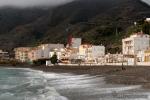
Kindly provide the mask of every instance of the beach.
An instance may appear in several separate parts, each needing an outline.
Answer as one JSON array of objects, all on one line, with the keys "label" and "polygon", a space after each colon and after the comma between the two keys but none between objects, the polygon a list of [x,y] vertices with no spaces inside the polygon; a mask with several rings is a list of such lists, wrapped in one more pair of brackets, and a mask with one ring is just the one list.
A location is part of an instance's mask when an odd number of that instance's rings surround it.
[{"label": "beach", "polygon": [[149,100],[150,93],[149,74],[150,68],[148,67],[140,66],[136,67],[130,66],[123,66],[125,67],[119,66],[53,66],[49,67],[43,66],[20,65],[16,66],[5,66],[3,65],[0,70],[0,99],[3,100],[142,100]]},{"label": "beach", "polygon": [[[140,85],[145,89],[150,89],[150,67],[146,66],[114,66],[56,66],[58,65],[49,67],[43,66],[34,66],[26,65],[22,67],[13,66],[13,67],[18,68],[30,68],[36,70],[38,70],[46,72],[64,73],[72,73],[78,75],[84,74],[95,75],[100,75],[105,77],[105,79],[106,83],[110,84],[114,84],[131,85]],[[8,65],[7,67],[9,67]]]}]

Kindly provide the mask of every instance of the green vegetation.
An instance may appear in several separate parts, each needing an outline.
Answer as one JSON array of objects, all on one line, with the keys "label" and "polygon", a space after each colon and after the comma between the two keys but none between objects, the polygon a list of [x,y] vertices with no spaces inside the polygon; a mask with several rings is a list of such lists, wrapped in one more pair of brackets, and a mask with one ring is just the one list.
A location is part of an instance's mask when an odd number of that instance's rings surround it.
[{"label": "green vegetation", "polygon": [[142,29],[144,33],[149,34],[150,34],[150,23],[146,22],[142,25]]},{"label": "green vegetation", "polygon": [[10,8],[0,8],[0,49],[6,49],[10,51],[15,47],[22,46],[32,46],[37,45],[43,43],[65,43],[70,33],[75,37],[83,37],[83,43],[90,43],[99,45],[102,44],[106,46],[106,51],[112,53],[121,52],[121,39],[129,35],[133,32],[138,31],[142,29],[145,33],[150,34],[149,25],[148,23],[144,23],[141,21],[139,21],[140,24],[135,27],[133,23],[141,19],[145,19],[145,17],[149,17],[150,13],[150,7],[143,3],[139,0],[75,0],[73,2],[53,8],[30,8],[26,9]]},{"label": "green vegetation", "polygon": [[134,25],[130,26],[127,30],[127,33],[130,34],[142,31],[146,34],[149,34],[150,36],[150,22],[145,21],[145,19],[138,21],[136,25]]},{"label": "green vegetation", "polygon": [[58,63],[58,59],[56,53],[50,58],[51,63],[55,65],[56,64]]}]

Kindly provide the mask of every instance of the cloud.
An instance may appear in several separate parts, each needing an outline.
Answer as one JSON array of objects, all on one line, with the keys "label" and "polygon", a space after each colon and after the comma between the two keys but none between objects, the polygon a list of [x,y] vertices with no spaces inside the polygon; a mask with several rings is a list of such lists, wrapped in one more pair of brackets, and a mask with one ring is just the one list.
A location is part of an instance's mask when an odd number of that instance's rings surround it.
[{"label": "cloud", "polygon": [[150,0],[141,0],[144,2],[148,4],[149,6],[150,4]]},{"label": "cloud", "polygon": [[74,0],[0,0],[0,6],[12,6],[21,7],[25,7],[40,6],[54,6],[66,3],[73,1]]}]

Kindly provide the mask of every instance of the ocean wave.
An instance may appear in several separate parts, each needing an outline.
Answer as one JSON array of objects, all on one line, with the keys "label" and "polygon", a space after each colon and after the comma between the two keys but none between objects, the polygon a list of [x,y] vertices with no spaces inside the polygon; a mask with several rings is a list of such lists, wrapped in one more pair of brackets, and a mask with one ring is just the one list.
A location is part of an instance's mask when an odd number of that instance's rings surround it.
[{"label": "ocean wave", "polygon": [[[0,100],[69,100],[66,97],[62,96],[57,92],[55,88],[48,85],[47,82],[47,78],[43,76],[43,73],[45,72],[39,71],[28,69],[14,69],[13,67],[13,74],[10,74],[10,73],[12,69],[8,69],[10,68],[6,69],[4,70],[9,71],[5,73],[5,74],[9,73],[7,79],[5,79],[1,77],[0,82],[1,80],[0,87]],[[20,75],[17,76],[18,72]],[[16,71],[16,75],[15,73]]]},{"label": "ocean wave", "polygon": [[[67,98],[62,96],[58,93],[54,87],[52,87],[48,86],[41,82],[39,83],[40,82],[35,82],[35,79],[33,83],[33,81],[29,83],[27,83],[11,88],[3,90],[3,93],[1,93],[0,98],[0,100],[14,100],[16,99],[15,98],[20,98],[16,100],[69,100]],[[15,99],[11,99],[9,98],[13,98]]]},{"label": "ocean wave", "polygon": [[[105,77],[99,76],[92,76],[87,74],[85,75],[76,75],[69,73],[47,73],[42,71],[30,70],[27,71],[19,69],[20,70],[16,69],[16,71],[12,72],[14,73],[10,75],[11,71],[7,71],[9,72],[7,79],[1,77],[0,82],[0,100],[68,100],[74,98],[78,98],[74,100],[117,100],[115,97],[111,99],[110,97],[114,94],[121,95],[121,94],[126,95],[130,94],[133,95],[137,94],[140,95],[140,94],[149,96],[150,92],[133,92],[130,90],[136,90],[141,89],[141,85],[132,86],[120,85],[106,84],[105,79]],[[137,99],[137,98],[134,100],[149,100],[147,99]],[[121,98],[121,99],[118,100],[130,100],[131,99],[125,99]],[[106,95],[106,98],[103,98],[103,95]],[[95,98],[101,98],[99,99],[93,99]],[[19,74],[18,76],[18,72],[19,70]],[[84,99],[81,97],[85,97]]]}]

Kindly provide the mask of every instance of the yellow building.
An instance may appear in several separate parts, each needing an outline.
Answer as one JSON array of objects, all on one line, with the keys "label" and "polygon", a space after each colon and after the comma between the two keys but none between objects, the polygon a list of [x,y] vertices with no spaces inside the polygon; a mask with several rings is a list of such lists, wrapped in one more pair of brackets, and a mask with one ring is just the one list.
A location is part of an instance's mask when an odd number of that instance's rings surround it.
[{"label": "yellow building", "polygon": [[146,50],[145,53],[145,62],[150,62],[150,49],[148,50]]}]

